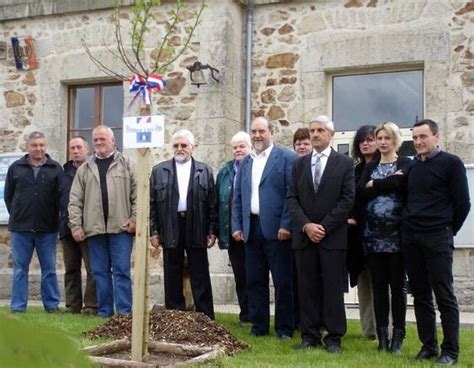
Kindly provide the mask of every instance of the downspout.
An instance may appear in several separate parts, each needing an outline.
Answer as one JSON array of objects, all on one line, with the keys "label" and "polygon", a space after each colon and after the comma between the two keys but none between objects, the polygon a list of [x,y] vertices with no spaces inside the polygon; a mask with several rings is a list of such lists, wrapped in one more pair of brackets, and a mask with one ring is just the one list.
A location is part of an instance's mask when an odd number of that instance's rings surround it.
[{"label": "downspout", "polygon": [[250,131],[251,117],[252,93],[252,56],[253,44],[252,46],[253,38],[253,10],[254,0],[248,0],[247,3],[246,40],[246,72],[245,103],[245,129],[248,133]]}]

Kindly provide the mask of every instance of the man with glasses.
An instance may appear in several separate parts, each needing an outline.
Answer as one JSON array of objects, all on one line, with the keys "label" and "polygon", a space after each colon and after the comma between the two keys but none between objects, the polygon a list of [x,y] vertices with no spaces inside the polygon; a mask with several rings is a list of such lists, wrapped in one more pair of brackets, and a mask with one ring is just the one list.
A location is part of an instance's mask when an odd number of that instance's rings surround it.
[{"label": "man with glasses", "polygon": [[185,253],[187,257],[191,281],[192,292],[196,310],[205,314],[210,318],[214,320],[214,310],[207,249],[214,245],[217,233],[217,205],[214,180],[211,168],[205,164],[196,160],[192,157],[195,141],[193,134],[188,130],[183,129],[176,132],[172,138],[174,157],[153,167],[150,182],[150,223],[151,243],[154,248],[163,247],[163,257],[165,296],[165,305],[167,309],[186,310],[183,292],[183,267]]}]

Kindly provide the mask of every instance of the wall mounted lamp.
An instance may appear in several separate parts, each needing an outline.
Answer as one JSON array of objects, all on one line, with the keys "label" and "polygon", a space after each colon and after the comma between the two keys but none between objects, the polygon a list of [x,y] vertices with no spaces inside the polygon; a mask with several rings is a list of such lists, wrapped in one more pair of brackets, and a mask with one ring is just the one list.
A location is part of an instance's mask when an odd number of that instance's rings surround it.
[{"label": "wall mounted lamp", "polygon": [[199,89],[200,85],[208,84],[204,74],[203,70],[210,69],[211,73],[211,77],[217,82],[219,82],[219,80],[214,73],[219,73],[219,70],[207,64],[203,64],[199,61],[195,61],[192,65],[186,67],[190,72],[191,84],[196,85]]}]

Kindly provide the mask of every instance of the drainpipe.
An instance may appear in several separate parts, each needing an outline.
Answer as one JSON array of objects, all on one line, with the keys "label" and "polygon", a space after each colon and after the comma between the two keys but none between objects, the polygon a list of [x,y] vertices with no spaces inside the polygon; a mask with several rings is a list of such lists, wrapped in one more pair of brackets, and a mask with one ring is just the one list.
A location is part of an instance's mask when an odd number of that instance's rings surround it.
[{"label": "drainpipe", "polygon": [[251,90],[252,86],[252,51],[253,29],[253,10],[254,0],[248,0],[247,4],[247,8],[246,39],[246,73],[245,104],[245,129],[248,133],[250,130],[251,118],[251,114],[252,92]]}]

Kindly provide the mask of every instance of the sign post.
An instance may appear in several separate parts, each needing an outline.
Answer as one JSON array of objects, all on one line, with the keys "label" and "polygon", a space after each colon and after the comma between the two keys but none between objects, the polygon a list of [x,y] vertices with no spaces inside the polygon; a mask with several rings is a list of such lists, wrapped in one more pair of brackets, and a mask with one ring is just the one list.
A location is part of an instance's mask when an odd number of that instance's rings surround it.
[{"label": "sign post", "polygon": [[141,362],[148,351],[148,337],[149,313],[148,309],[149,299],[149,259],[150,255],[149,248],[149,190],[150,147],[161,147],[164,142],[164,115],[151,116],[125,117],[123,126],[124,148],[134,148],[138,150],[137,189],[137,202],[136,235],[134,254],[133,304],[132,309],[132,332],[131,357],[132,361]]}]

